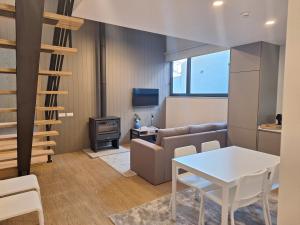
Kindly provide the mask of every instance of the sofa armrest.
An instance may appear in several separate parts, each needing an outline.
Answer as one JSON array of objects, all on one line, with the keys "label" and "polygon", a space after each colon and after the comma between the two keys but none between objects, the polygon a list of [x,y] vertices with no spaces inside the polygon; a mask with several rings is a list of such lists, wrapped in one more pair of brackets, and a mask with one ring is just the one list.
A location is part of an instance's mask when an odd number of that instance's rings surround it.
[{"label": "sofa armrest", "polygon": [[159,184],[164,182],[164,177],[165,173],[163,151],[162,147],[152,143],[145,141],[141,139],[132,139],[131,143],[130,166],[132,170],[145,179],[151,183],[155,185]]}]

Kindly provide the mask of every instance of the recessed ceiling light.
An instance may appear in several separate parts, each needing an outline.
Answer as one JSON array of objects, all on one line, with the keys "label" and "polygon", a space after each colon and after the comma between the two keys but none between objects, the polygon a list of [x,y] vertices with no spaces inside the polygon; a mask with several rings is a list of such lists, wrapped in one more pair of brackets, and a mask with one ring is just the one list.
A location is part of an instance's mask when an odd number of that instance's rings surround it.
[{"label": "recessed ceiling light", "polygon": [[217,0],[219,1],[214,1],[213,4],[214,7],[218,7],[223,5],[224,3],[224,1]]},{"label": "recessed ceiling light", "polygon": [[270,26],[275,24],[277,22],[274,20],[269,20],[267,21],[266,21],[265,25]]}]

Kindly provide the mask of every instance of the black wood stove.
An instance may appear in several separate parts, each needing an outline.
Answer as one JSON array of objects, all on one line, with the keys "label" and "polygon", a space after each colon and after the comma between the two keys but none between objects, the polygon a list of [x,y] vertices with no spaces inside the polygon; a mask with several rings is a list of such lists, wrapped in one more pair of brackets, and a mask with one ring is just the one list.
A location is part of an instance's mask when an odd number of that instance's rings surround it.
[{"label": "black wood stove", "polygon": [[89,134],[90,138],[91,148],[94,151],[101,150],[110,147],[119,148],[119,141],[121,133],[120,130],[120,118],[118,117],[114,117],[110,117],[94,118],[90,118],[89,121]]}]

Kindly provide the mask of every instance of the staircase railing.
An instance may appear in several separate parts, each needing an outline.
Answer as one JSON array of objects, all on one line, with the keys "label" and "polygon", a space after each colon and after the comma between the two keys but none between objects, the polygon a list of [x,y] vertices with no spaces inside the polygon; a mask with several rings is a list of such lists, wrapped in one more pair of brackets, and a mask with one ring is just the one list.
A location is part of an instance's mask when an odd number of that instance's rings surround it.
[{"label": "staircase railing", "polygon": [[[58,28],[56,27],[54,31],[53,40],[53,45],[65,47],[68,45],[72,49],[72,33],[70,29]],[[58,0],[57,14],[68,16],[71,16],[72,14],[74,4],[74,0]],[[55,54],[51,54],[49,70],[54,71],[62,71],[64,59],[64,55]],[[49,76],[47,83],[47,91],[53,91],[58,92],[59,88],[61,76]],[[58,94],[47,94],[45,98],[45,104],[44,102],[45,107],[55,107],[58,105],[57,98]],[[55,117],[58,121],[59,117],[58,116],[58,111],[45,111],[45,117],[47,120],[51,120]],[[46,125],[46,131],[51,131],[53,125]],[[48,162],[52,162],[50,154],[48,157]],[[51,137],[47,137],[47,141],[50,141]]]}]

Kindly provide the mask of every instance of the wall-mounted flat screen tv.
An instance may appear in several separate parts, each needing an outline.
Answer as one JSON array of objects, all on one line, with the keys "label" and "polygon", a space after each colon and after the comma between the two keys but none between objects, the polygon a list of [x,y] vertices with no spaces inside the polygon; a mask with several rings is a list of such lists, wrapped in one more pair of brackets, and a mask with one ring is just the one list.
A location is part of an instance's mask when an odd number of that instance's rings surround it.
[{"label": "wall-mounted flat screen tv", "polygon": [[132,105],[135,106],[155,106],[159,105],[159,89],[153,89],[137,88],[133,88],[132,99]]}]

